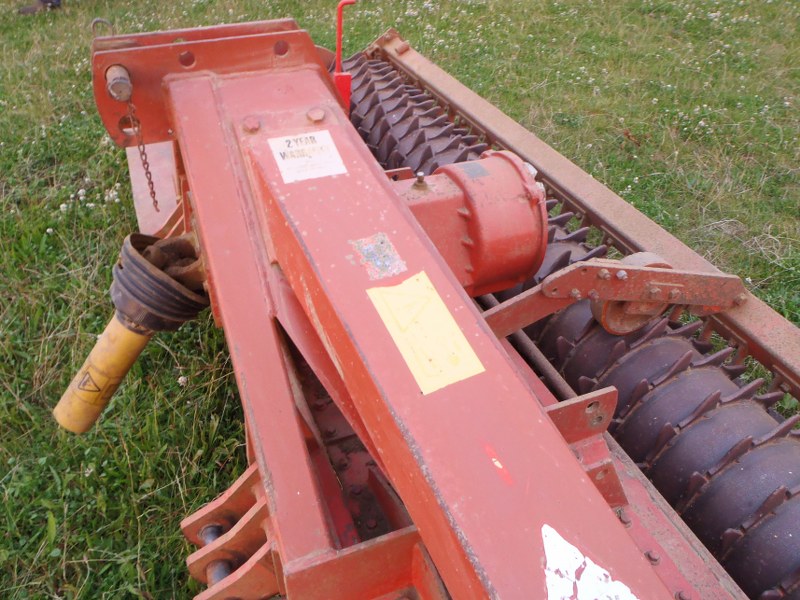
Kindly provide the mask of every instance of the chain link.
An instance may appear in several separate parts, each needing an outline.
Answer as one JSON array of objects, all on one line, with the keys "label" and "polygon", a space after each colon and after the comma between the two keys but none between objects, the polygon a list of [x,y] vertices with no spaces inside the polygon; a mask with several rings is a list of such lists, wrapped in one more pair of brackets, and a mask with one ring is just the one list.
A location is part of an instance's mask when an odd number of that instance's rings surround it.
[{"label": "chain link", "polygon": [[136,139],[138,152],[145,175],[149,191],[153,206],[156,212],[160,212],[155,190],[154,184],[141,129],[141,123],[136,114],[136,109],[132,102],[128,102],[128,117]]}]

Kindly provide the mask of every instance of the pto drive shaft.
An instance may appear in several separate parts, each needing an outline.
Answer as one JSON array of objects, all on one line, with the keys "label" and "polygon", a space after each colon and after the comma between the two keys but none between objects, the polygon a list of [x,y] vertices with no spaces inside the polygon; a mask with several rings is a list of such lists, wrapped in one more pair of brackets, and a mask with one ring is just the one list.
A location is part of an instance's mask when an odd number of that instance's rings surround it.
[{"label": "pto drive shaft", "polygon": [[125,376],[156,331],[175,331],[185,322],[193,318],[209,303],[202,287],[204,273],[191,236],[187,235],[164,240],[140,234],[131,234],[124,242],[118,263],[114,267],[111,294],[116,310],[114,315],[84,363],[62,396],[53,413],[59,424],[66,429],[75,433],[85,433],[95,423]]}]

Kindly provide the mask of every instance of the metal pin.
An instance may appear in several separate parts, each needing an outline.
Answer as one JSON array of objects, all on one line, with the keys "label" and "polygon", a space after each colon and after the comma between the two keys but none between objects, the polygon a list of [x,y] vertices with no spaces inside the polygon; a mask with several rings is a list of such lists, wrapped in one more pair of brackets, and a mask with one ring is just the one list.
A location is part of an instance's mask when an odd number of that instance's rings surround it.
[{"label": "metal pin", "polygon": [[121,65],[112,65],[105,71],[106,88],[109,95],[115,100],[121,102],[128,102],[132,95],[132,84],[129,72],[126,68]]},{"label": "metal pin", "polygon": [[257,117],[253,116],[249,116],[244,119],[243,126],[244,131],[248,133],[254,133],[259,130],[261,125],[260,121]]}]

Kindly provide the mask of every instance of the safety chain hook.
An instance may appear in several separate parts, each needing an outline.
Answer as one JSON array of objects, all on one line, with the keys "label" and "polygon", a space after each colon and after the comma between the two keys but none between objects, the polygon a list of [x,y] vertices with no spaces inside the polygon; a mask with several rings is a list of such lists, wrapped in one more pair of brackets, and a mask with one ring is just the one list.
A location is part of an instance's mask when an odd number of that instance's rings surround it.
[{"label": "safety chain hook", "polygon": [[141,123],[136,114],[136,109],[133,103],[128,101],[127,105],[128,109],[128,118],[136,140],[139,156],[145,175],[149,191],[153,206],[156,212],[160,212],[159,206],[156,196],[155,188],[146,149],[143,138],[141,127]]}]

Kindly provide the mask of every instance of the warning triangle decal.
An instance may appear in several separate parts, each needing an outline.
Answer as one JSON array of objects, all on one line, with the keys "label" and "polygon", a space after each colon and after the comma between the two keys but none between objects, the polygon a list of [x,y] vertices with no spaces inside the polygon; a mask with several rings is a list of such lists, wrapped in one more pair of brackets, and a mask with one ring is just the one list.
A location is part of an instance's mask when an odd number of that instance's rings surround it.
[{"label": "warning triangle decal", "polygon": [[386,288],[383,295],[386,299],[386,304],[398,325],[402,330],[406,330],[416,322],[421,314],[431,302],[432,294],[426,289],[422,291],[406,291],[403,289]]},{"label": "warning triangle decal", "polygon": [[92,377],[90,372],[88,370],[81,379],[78,385],[78,389],[88,392],[100,392],[101,390]]}]

